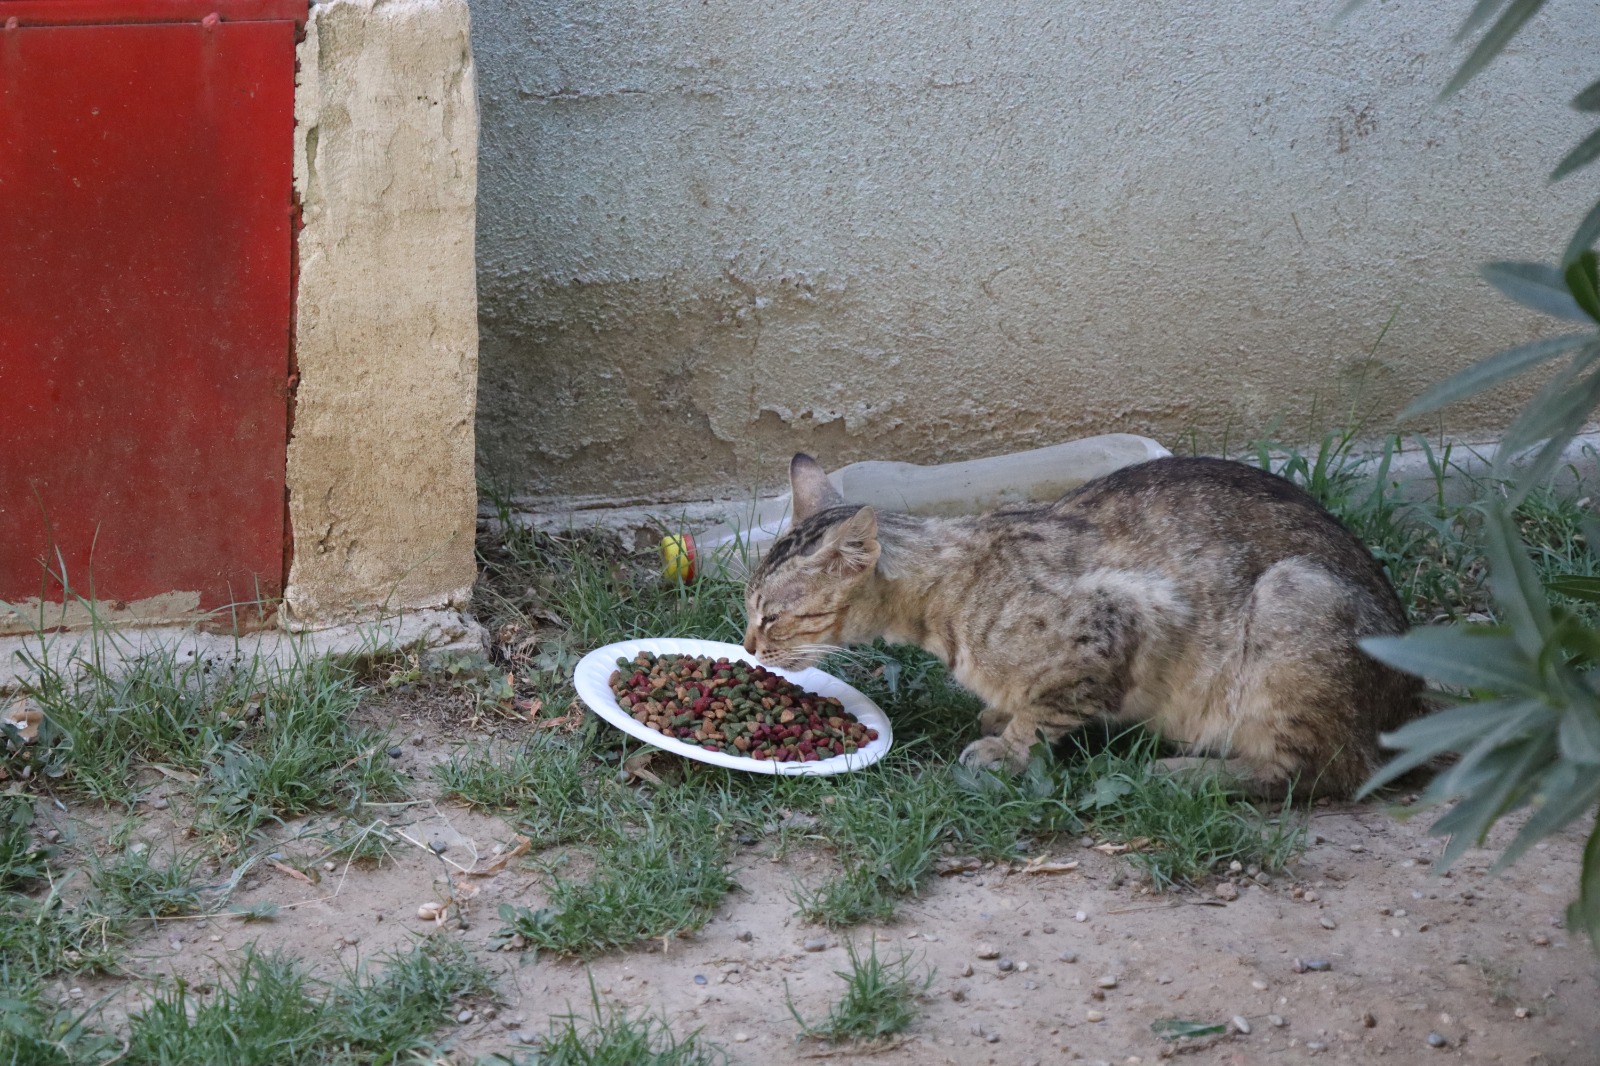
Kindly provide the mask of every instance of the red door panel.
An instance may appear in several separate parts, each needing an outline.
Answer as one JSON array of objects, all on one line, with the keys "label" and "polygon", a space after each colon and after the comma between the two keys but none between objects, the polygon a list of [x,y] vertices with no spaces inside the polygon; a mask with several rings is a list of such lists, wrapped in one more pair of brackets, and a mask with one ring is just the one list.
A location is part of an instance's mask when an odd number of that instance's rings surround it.
[{"label": "red door panel", "polygon": [[279,596],[284,578],[284,479],[290,372],[294,22],[282,21],[46,26],[6,21],[13,10],[50,13],[50,2],[0,3],[0,250],[0,599],[60,598],[63,575],[74,594],[127,602],[173,591],[198,591],[203,609]]}]

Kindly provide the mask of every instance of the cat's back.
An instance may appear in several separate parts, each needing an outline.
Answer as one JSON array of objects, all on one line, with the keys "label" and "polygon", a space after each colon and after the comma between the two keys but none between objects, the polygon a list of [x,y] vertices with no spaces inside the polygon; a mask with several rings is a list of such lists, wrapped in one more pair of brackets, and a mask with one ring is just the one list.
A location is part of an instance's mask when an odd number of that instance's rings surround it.
[{"label": "cat's back", "polygon": [[1404,614],[1381,568],[1364,544],[1310,495],[1283,478],[1238,461],[1199,457],[1166,457],[1118,470],[1081,486],[1039,513],[1047,523],[1057,525],[1080,546],[1080,566],[1158,570],[1188,581],[1226,582],[1246,589],[1265,570],[1283,559],[1298,557],[1316,561],[1337,576],[1365,590],[1389,612]]}]

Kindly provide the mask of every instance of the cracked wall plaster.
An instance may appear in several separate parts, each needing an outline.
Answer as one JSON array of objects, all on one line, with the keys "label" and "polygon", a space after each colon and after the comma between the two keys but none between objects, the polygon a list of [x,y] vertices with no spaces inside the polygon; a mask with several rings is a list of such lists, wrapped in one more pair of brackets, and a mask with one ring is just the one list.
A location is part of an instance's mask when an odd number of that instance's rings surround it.
[{"label": "cracked wall plaster", "polygon": [[[1432,102],[1460,55],[1447,41],[1461,12],[1377,2],[1333,25],[1334,3],[1012,2],[980,5],[648,0],[481,0],[473,5],[483,118],[479,251],[483,369],[478,427],[482,470],[494,485],[532,499],[683,499],[777,482],[792,449],[814,449],[830,467],[869,457],[942,463],[1108,430],[1214,445],[1262,430],[1279,415],[1306,432],[1359,412],[1376,427],[1428,384],[1485,354],[1538,335],[1549,323],[1512,309],[1472,276],[1487,258],[1554,258],[1594,191],[1579,180],[1548,187],[1543,175],[1592,125],[1564,103],[1593,77],[1600,27],[1580,5],[1553,5],[1530,24],[1515,49],[1450,102]],[[1503,425],[1523,394],[1498,393],[1451,411],[1447,429],[1470,433]]]}]

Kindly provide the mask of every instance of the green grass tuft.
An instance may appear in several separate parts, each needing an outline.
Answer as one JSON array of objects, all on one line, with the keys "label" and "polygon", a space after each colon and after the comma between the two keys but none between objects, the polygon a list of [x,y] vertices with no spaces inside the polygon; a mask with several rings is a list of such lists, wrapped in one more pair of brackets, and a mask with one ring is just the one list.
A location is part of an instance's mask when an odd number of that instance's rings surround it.
[{"label": "green grass tuft", "polygon": [[585,958],[604,951],[700,928],[734,884],[726,869],[728,836],[709,808],[699,805],[688,791],[658,796],[657,810],[637,829],[618,828],[596,842],[593,867],[587,879],[572,879],[553,872],[547,888],[549,907],[538,910],[504,904],[499,916],[508,924],[499,932],[504,939],[520,935],[528,946]]},{"label": "green grass tuft", "polygon": [[852,941],[845,941],[851,969],[834,971],[846,984],[845,992],[824,1021],[816,1025],[806,1022],[789,999],[789,1010],[801,1028],[801,1035],[836,1040],[875,1040],[904,1031],[919,1015],[914,1001],[932,985],[934,973],[930,971],[920,976],[913,976],[913,957],[904,953],[891,962],[880,960],[876,953],[876,942],[869,939],[869,954],[862,958]]},{"label": "green grass tuft", "polygon": [[200,861],[198,857],[174,853],[158,863],[152,856],[153,848],[142,843],[128,846],[110,863],[91,857],[89,878],[98,896],[98,903],[110,914],[120,919],[153,919],[197,913],[204,908],[203,887],[195,882]]},{"label": "green grass tuft", "polygon": [[269,823],[319,810],[357,807],[364,800],[393,798],[402,794],[401,779],[385,755],[390,740],[378,731],[352,727],[349,718],[361,695],[352,670],[329,659],[308,660],[281,670],[258,660],[218,669],[168,650],[145,655],[113,674],[86,664],[37,663],[39,678],[29,692],[44,711],[49,728],[40,735],[59,760],[62,787],[71,794],[128,807],[139,798],[141,773],[153,765],[166,769],[171,781],[194,780],[188,790],[203,825],[231,834],[247,833]]},{"label": "green grass tuft", "polygon": [[494,1060],[514,1066],[726,1066],[729,1058],[723,1048],[702,1039],[699,1029],[679,1039],[665,1021],[647,1014],[632,1018],[624,1009],[602,1002],[591,978],[590,987],[592,1011],[587,1017],[572,1012],[552,1018],[549,1031],[531,1057],[496,1055]]},{"label": "green grass tuft", "polygon": [[487,994],[491,988],[489,977],[456,942],[436,937],[419,942],[410,951],[382,957],[382,971],[374,977],[362,969],[347,970],[342,979],[326,989],[310,978],[296,959],[247,949],[238,967],[208,996],[195,995],[181,978],[155,998],[149,1006],[131,1017],[127,1062],[136,1066],[168,1066],[179,1063],[226,1064],[230,1066],[288,1066],[338,1064],[353,1066],[429,1060],[438,1047],[431,1035],[447,1021],[451,1006],[462,998]]}]

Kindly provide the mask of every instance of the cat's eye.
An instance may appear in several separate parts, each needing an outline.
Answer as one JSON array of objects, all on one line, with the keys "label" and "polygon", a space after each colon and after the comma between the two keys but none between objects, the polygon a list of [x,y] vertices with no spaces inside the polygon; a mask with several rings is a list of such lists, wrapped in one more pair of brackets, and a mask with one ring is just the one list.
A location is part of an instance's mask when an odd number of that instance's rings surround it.
[{"label": "cat's eye", "polygon": [[770,626],[777,621],[777,615],[765,614],[761,618],[759,624],[764,627],[766,626]]}]

